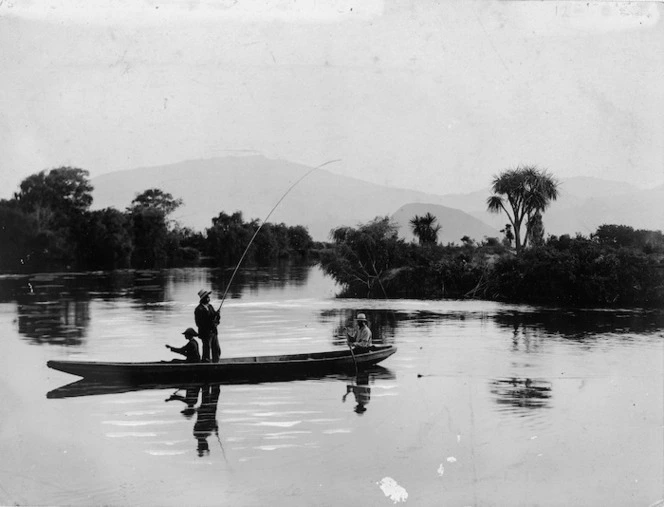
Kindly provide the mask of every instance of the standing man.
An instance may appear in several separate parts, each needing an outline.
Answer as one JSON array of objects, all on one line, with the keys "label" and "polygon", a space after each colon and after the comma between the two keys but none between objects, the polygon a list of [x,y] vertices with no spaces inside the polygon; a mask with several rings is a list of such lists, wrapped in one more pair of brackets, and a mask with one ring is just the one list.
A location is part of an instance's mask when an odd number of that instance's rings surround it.
[{"label": "standing man", "polygon": [[[200,303],[195,310],[195,322],[198,329],[198,334],[203,346],[203,350],[202,361],[218,363],[220,355],[220,348],[218,338],[217,327],[220,321],[220,316],[210,303],[210,297],[211,291],[201,289],[198,293]],[[212,356],[210,359],[210,352]]]},{"label": "standing man", "polygon": [[351,335],[347,327],[346,331],[349,343],[351,344],[355,353],[364,353],[370,350],[372,342],[372,334],[370,329],[369,329],[366,317],[364,313],[358,313],[356,320],[358,326],[355,332]]}]

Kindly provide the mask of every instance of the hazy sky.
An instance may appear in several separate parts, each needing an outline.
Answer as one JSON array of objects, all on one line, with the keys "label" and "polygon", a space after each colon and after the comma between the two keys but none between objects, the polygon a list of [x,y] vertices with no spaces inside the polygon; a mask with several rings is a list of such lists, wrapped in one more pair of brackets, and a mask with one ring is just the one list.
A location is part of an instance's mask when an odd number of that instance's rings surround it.
[{"label": "hazy sky", "polygon": [[0,197],[9,197],[23,177],[43,169],[67,165],[88,169],[93,177],[104,172],[247,152],[313,165],[338,158],[343,160],[326,169],[379,183],[445,194],[483,189],[500,170],[522,163],[538,164],[561,178],[580,175],[627,181],[648,188],[664,181],[664,5],[652,2],[490,1],[301,0],[109,1],[66,0],[0,0]]}]

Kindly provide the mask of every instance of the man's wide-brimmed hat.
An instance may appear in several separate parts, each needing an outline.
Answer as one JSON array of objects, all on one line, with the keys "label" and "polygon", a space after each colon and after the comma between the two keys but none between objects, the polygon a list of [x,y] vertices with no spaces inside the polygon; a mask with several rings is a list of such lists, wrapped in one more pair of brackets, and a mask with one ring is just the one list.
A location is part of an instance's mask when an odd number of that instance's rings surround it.
[{"label": "man's wide-brimmed hat", "polygon": [[210,291],[202,289],[198,291],[198,293],[199,299],[203,299],[205,297],[210,295],[211,293],[211,291]]},{"label": "man's wide-brimmed hat", "polygon": [[364,313],[359,313],[356,318],[355,320],[360,321],[367,321],[366,317]]},{"label": "man's wide-brimmed hat", "polygon": [[192,328],[190,327],[186,329],[182,334],[186,336],[198,336],[198,333]]}]

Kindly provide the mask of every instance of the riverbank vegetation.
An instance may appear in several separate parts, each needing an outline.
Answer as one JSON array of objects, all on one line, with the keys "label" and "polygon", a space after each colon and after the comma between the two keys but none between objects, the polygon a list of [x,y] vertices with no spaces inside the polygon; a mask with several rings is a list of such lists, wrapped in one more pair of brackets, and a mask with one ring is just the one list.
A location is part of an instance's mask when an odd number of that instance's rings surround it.
[{"label": "riverbank vegetation", "polygon": [[437,236],[442,226],[431,214],[413,217],[410,224],[419,244],[407,243],[398,237],[397,228],[386,216],[355,228],[341,227],[332,232],[333,243],[320,259],[321,268],[343,286],[342,295],[351,297],[474,298],[505,301],[570,305],[597,305],[660,306],[664,303],[664,238],[661,231],[636,230],[623,225],[601,225],[591,237],[565,235],[544,237],[543,214],[551,202],[558,197],[558,183],[552,175],[531,165],[505,171],[493,179],[492,194],[487,200],[488,211],[505,214],[509,222],[502,231],[504,238],[486,238],[478,244],[466,236],[461,238],[462,246],[438,244]]},{"label": "riverbank vegetation", "polygon": [[473,298],[504,301],[572,305],[591,305],[661,306],[664,302],[664,237],[661,231],[645,231],[617,225],[603,225],[589,237],[551,236],[542,243],[523,250],[518,256],[507,239],[487,238],[479,244],[465,237],[462,246],[408,243],[398,237],[396,226],[385,216],[355,228],[344,227],[333,230],[333,244],[321,255],[320,263],[324,271],[343,286],[342,296],[382,298],[406,297],[413,298]]},{"label": "riverbank vegetation", "polygon": [[[480,243],[464,235],[460,244],[439,245],[438,232],[445,226],[429,213],[409,221],[418,243],[400,240],[396,226],[385,216],[355,227],[338,227],[332,231],[330,243],[314,243],[305,227],[264,223],[246,254],[244,265],[269,265],[281,259],[313,259],[342,286],[341,296],[381,298],[477,298],[502,301],[573,305],[663,306],[664,302],[664,238],[661,231],[636,230],[624,225],[604,224],[589,236],[544,236],[543,213],[557,194],[557,182],[551,175],[530,165],[507,171],[496,177],[487,203],[488,211],[504,213],[508,219],[501,238],[484,238]],[[227,267],[236,265],[261,224],[257,219],[245,220],[240,210],[230,214],[223,211],[211,219],[211,226],[201,233],[181,226],[171,218],[183,201],[154,187],[138,194],[124,211],[113,208],[90,210],[93,190],[86,170],[64,167],[35,174],[25,179],[12,199],[0,201],[0,271],[8,273],[67,270],[158,269],[168,267],[206,265]]]},{"label": "riverbank vegetation", "polygon": [[[89,173],[79,168],[63,167],[31,175],[23,181],[11,200],[0,200],[0,271],[7,273],[66,270],[103,270],[127,268],[150,269],[199,264],[205,259],[219,266],[235,265],[261,223],[257,220],[244,221],[241,211],[229,215],[223,212],[211,220],[211,227],[202,233],[181,226],[170,218],[183,202],[158,188],[147,189],[136,196],[125,210],[110,208],[91,210],[93,188],[88,179]],[[305,227],[266,223],[249,250],[245,260],[247,264],[268,264],[284,258],[305,258],[314,244]]]}]

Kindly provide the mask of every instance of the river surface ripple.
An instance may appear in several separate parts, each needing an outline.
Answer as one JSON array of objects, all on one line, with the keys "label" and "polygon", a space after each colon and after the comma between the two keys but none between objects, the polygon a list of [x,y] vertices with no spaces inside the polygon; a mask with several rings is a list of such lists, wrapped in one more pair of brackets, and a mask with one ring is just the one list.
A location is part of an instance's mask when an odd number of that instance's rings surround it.
[{"label": "river surface ripple", "polygon": [[318,378],[271,383],[193,386],[69,394],[66,386],[78,378],[46,368],[46,360],[59,358],[118,361],[168,360],[174,357],[163,345],[183,345],[182,330],[192,325],[198,289],[209,288],[217,305],[227,283],[228,272],[201,268],[145,272],[138,271],[0,277],[0,326],[4,347],[0,375],[4,403],[0,407],[0,505],[309,505],[526,506],[649,506],[661,502],[664,471],[664,316],[662,311],[547,308],[479,301],[343,300],[335,298],[338,287],[316,267],[284,267],[241,271],[223,308],[220,336],[223,356],[282,354],[345,348],[341,333],[358,311],[368,314],[375,342],[395,344],[399,352],[366,374],[343,373]]}]

